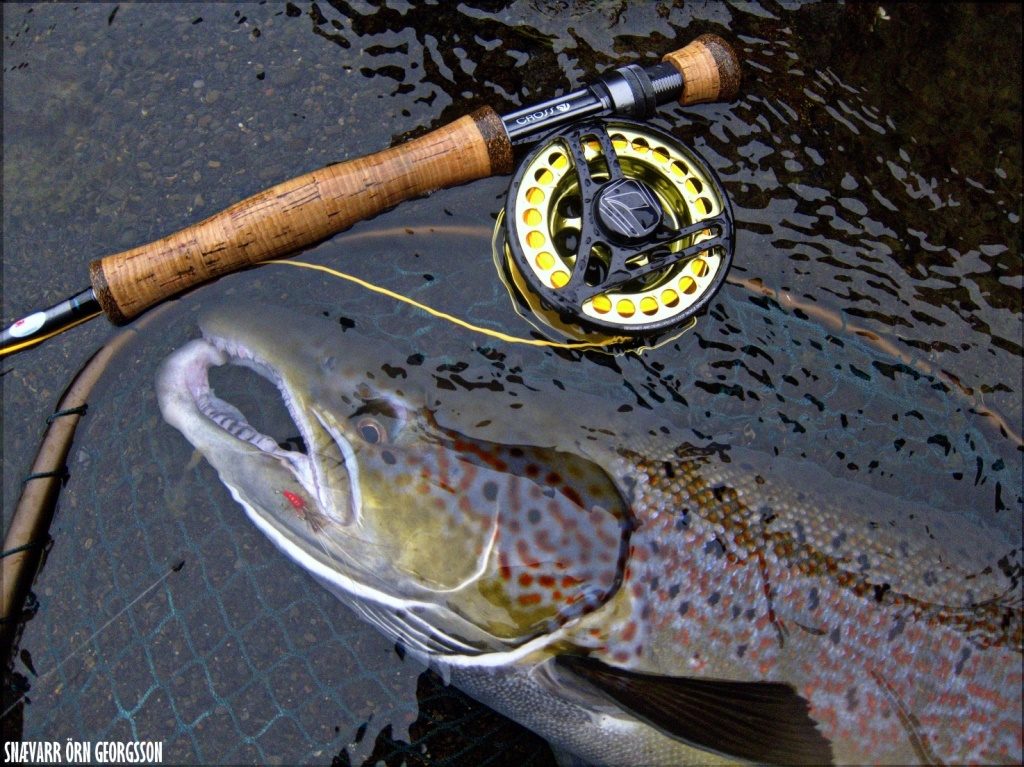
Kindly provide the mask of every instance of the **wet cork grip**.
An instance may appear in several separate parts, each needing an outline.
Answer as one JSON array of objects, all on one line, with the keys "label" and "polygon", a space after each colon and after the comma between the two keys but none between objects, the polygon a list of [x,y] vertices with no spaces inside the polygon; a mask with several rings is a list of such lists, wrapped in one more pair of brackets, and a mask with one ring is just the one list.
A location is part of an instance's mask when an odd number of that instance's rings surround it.
[{"label": "wet cork grip", "polygon": [[499,117],[491,108],[484,108],[407,143],[365,157],[334,164],[280,184],[241,201],[207,219],[154,242],[96,260],[90,264],[90,278],[103,312],[115,323],[123,323],[161,301],[190,288],[239,269],[305,248],[415,196],[497,174],[509,174],[512,169],[512,148]]},{"label": "wet cork grip", "polygon": [[684,85],[678,103],[685,105],[714,101],[731,101],[736,97],[740,83],[740,66],[738,57],[730,44],[717,35],[706,34],[697,38],[685,47],[664,56],[662,60],[672,64],[682,74]]}]

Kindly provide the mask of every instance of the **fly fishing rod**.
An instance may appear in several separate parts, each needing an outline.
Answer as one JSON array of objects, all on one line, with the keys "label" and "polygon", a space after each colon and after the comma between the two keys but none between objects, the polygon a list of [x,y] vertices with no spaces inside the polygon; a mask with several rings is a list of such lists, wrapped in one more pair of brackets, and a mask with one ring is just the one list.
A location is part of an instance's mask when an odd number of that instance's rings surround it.
[{"label": "fly fishing rod", "polygon": [[517,173],[510,191],[503,270],[506,281],[530,310],[558,315],[548,325],[579,323],[592,330],[638,335],[676,325],[700,310],[723,282],[732,254],[732,215],[719,181],[694,152],[678,146],[677,139],[640,123],[671,100],[684,105],[735,98],[740,80],[739,60],[730,45],[718,36],[705,34],[651,66],[629,64],[612,70],[584,88],[501,116],[488,106],[402,145],[316,170],[255,194],[206,219],[156,241],[90,262],[90,287],[48,309],[30,314],[0,332],[0,355],[25,349],[101,311],[111,322],[122,325],[165,299],[234,271],[294,253],[414,197],[486,177],[514,172],[513,145],[545,139]]}]

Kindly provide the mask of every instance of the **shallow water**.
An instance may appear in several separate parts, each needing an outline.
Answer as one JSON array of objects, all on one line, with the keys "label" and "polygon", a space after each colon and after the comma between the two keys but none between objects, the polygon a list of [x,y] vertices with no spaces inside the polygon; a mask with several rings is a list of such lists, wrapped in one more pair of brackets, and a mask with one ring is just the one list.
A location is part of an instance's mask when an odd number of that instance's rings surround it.
[{"label": "shallow water", "polygon": [[[694,332],[637,360],[501,347],[346,284],[276,265],[236,275],[194,292],[152,322],[108,376],[78,434],[47,567],[36,586],[39,612],[26,628],[15,670],[31,686],[21,715],[24,739],[163,739],[167,761],[309,761],[375,756],[438,763],[513,763],[551,759],[544,746],[478,706],[444,693],[281,558],[247,523],[206,465],[191,466],[186,444],[158,417],[151,382],[157,362],[194,334],[194,313],[214,300],[273,301],[448,361],[597,391],[615,412],[651,411],[729,442],[805,459],[825,472],[973,518],[995,519],[1018,544],[1021,507],[1021,11],[1015,6],[876,6],[531,2],[498,10],[377,3],[4,6],[4,319],[84,288],[90,258],[153,239],[281,179],[402,140],[486,103],[502,112],[572,87],[611,65],[646,61],[709,30],[733,40],[744,62],[744,84],[735,103],[663,109],[653,122],[699,150],[724,181],[736,214],[738,236],[733,277]],[[406,204],[304,254],[483,325],[522,335],[529,333],[492,271],[489,236],[508,182],[494,178]],[[47,415],[76,368],[115,330],[98,320],[3,363],[4,520],[11,512]],[[263,410],[270,395],[255,391],[251,407]],[[750,289],[752,279],[772,291],[773,299]],[[227,376],[224,388],[250,386]]]}]

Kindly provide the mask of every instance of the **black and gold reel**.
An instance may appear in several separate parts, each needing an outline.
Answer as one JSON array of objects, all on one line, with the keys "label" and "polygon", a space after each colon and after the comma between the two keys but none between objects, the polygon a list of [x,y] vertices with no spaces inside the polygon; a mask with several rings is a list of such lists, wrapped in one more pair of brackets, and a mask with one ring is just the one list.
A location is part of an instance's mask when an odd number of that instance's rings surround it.
[{"label": "black and gold reel", "polygon": [[673,136],[643,123],[617,119],[581,122],[550,134],[525,158],[512,178],[505,208],[496,228],[495,255],[503,280],[518,303],[556,332],[581,340],[621,337],[623,347],[648,346],[686,329],[722,285],[733,257],[734,227],[730,204],[714,171]]}]

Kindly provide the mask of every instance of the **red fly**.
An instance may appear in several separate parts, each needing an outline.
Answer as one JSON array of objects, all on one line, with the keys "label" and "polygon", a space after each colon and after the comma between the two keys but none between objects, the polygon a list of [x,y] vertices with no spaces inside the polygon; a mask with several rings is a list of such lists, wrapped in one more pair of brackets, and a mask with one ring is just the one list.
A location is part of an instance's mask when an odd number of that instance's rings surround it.
[{"label": "red fly", "polygon": [[315,509],[309,507],[306,501],[302,496],[287,490],[281,490],[282,494],[296,512],[309,526],[314,533],[319,533],[323,528],[325,520],[324,516]]}]

